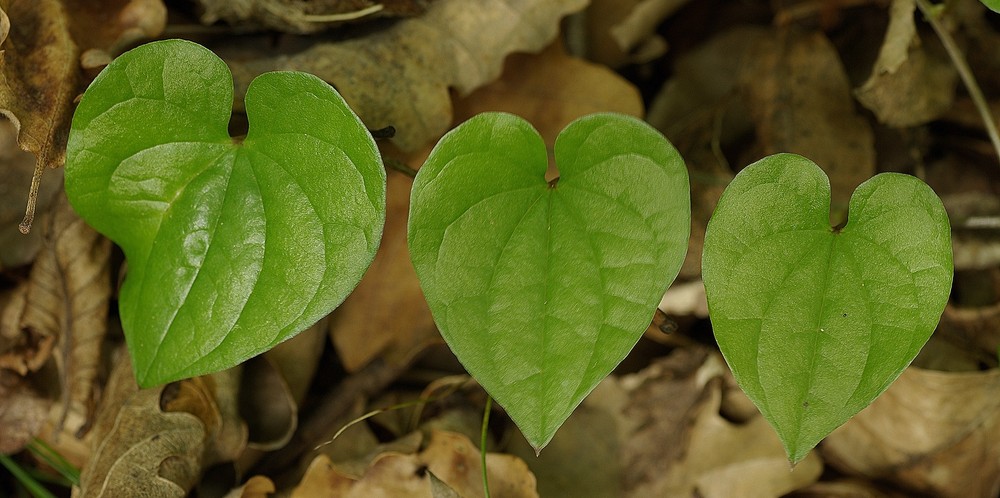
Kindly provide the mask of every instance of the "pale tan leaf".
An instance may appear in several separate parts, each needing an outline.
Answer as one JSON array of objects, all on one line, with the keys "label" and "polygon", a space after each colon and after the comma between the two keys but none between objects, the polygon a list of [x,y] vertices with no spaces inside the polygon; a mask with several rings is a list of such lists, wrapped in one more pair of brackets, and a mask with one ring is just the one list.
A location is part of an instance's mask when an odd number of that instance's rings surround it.
[{"label": "pale tan leaf", "polygon": [[889,481],[913,491],[932,496],[953,497],[994,497],[1000,487],[1000,390],[1000,370],[965,372],[942,372],[910,367],[887,390],[868,407],[830,435],[822,445],[823,455],[831,465],[848,474]]},{"label": "pale tan leaf", "polygon": [[871,75],[865,83],[855,91],[855,96],[864,106],[874,112],[880,122],[897,127],[915,126],[926,123],[944,114],[953,104],[957,72],[943,54],[932,53],[920,44],[914,20],[915,0],[894,0],[890,10],[890,22]]},{"label": "pale tan leaf", "polygon": [[453,122],[449,88],[463,95],[500,76],[504,57],[512,52],[541,50],[557,35],[560,18],[585,7],[587,0],[482,0],[472,7],[465,0],[434,0],[424,15],[402,20],[385,29],[363,37],[336,43],[319,43],[295,54],[261,58],[257,54],[243,63],[231,61],[237,83],[244,91],[252,76],[270,70],[287,69],[311,72],[333,84],[370,128],[396,127],[396,136],[392,141],[408,153],[417,150],[443,134]]},{"label": "pale tan leaf", "polygon": [[276,490],[274,483],[268,477],[256,475],[248,480],[241,486],[232,490],[226,494],[224,498],[266,498],[272,495]]},{"label": "pale tan leaf", "polygon": [[314,33],[342,23],[386,17],[414,16],[423,13],[429,0],[313,0],[309,1],[297,0],[197,0],[202,9],[201,21],[205,24],[212,24],[219,20],[223,20],[231,24],[243,24],[301,34]]}]

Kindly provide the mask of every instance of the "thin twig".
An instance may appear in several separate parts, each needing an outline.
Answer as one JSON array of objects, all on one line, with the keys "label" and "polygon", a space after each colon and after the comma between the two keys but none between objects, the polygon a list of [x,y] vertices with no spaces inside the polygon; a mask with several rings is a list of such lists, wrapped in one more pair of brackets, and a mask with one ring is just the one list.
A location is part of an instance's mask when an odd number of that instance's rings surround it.
[{"label": "thin twig", "polygon": [[36,162],[29,191],[25,215],[19,226],[19,231],[23,234],[27,235],[31,229],[35,215],[38,195],[41,178],[46,166],[43,157],[39,157]]},{"label": "thin twig", "polygon": [[928,0],[915,0],[917,6],[939,37],[967,89],[969,94],[983,121],[998,158],[1000,161],[1000,133],[997,128],[996,121],[991,114],[988,104],[963,54],[957,45],[954,39],[940,21],[941,6],[932,5]]}]

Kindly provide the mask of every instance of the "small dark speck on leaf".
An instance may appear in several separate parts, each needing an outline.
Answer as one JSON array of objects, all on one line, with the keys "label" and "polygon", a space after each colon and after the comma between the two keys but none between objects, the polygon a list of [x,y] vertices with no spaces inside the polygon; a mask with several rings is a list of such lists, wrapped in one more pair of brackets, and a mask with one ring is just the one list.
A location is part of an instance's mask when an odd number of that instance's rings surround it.
[{"label": "small dark speck on leaf", "polygon": [[416,468],[415,473],[416,476],[422,478],[426,476],[428,470],[428,466],[424,465],[420,465],[420,466]]}]

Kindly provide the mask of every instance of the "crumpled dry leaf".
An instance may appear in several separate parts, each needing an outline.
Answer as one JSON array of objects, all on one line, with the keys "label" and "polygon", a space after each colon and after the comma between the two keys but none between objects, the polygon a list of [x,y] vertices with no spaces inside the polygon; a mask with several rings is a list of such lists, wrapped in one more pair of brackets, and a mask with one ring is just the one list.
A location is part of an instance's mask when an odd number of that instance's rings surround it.
[{"label": "crumpled dry leaf", "polygon": [[373,129],[394,125],[396,132],[393,142],[406,152],[416,151],[443,134],[452,123],[450,87],[463,95],[498,77],[502,69],[503,57],[512,52],[540,50],[556,36],[561,17],[584,8],[587,0],[481,0],[473,9],[465,0],[434,0],[424,15],[402,20],[385,29],[364,37],[338,42],[316,44],[298,53],[261,58],[259,52],[246,55],[247,60],[237,61],[228,56],[224,47],[219,47],[219,53],[229,60],[238,88],[237,95],[243,94],[253,76],[269,70],[300,70],[315,74],[334,85],[366,124]]},{"label": "crumpled dry leaf", "polygon": [[28,380],[8,370],[0,368],[0,454],[13,454],[23,449],[41,429],[42,425],[46,419],[51,401],[43,397],[30,385]]},{"label": "crumpled dry leaf", "polygon": [[[466,437],[455,433],[434,430],[431,434],[430,442],[424,450],[414,455],[386,453],[375,459],[362,477],[357,479],[341,474],[325,455],[320,455],[313,461],[299,485],[291,493],[292,498],[399,496],[433,498],[428,470],[460,495],[468,498],[483,497],[479,449]],[[537,497],[535,479],[522,459],[506,454],[488,453],[486,463],[492,496],[517,497]]]},{"label": "crumpled dry leaf", "polygon": [[[25,343],[56,345],[50,352],[60,375],[62,414],[58,423],[74,434],[89,425],[93,408],[97,376],[102,364],[102,343],[106,335],[111,286],[110,265],[111,243],[91,228],[73,211],[64,195],[60,194],[44,228],[45,242],[31,270],[25,297],[25,306],[19,322]],[[48,359],[49,354],[37,354],[24,366],[33,371],[39,369]]]},{"label": "crumpled dry leaf", "polygon": [[[82,470],[79,487],[74,487],[72,497],[154,496],[183,498],[194,485],[201,472],[202,456],[207,439],[206,426],[202,419],[192,413],[164,411],[161,407],[166,387],[140,390],[136,384],[130,363],[126,355],[120,355],[99,409],[97,421],[91,433],[92,454],[89,462]],[[171,385],[178,386],[190,381],[182,381]]]},{"label": "crumpled dry leaf", "polygon": [[328,335],[328,319],[324,318],[309,328],[290,339],[279,344],[263,354],[280,372],[295,403],[299,404],[303,401],[312,382],[322,354]]},{"label": "crumpled dry leaf", "polygon": [[310,1],[296,0],[197,0],[202,9],[201,22],[209,25],[221,19],[231,24],[245,24],[256,25],[264,28],[302,34],[314,33],[344,22],[383,17],[415,16],[423,13],[429,0],[314,0]]},{"label": "crumpled dry leaf", "polygon": [[[793,29],[781,29],[754,46],[742,73],[743,87],[756,128],[762,156],[782,152],[796,153],[808,157],[821,166],[830,178],[834,210],[845,210],[855,187],[875,174],[875,157],[873,133],[867,121],[856,113],[847,76],[835,47],[821,32],[802,33]],[[835,224],[843,221],[834,215]]]},{"label": "crumpled dry leaf", "polygon": [[30,227],[34,211],[33,198],[38,192],[42,171],[47,167],[59,167],[65,162],[65,149],[74,101],[86,84],[80,61],[81,54],[93,49],[114,55],[138,40],[151,38],[161,33],[166,21],[166,10],[160,0],[116,0],[112,2],[97,2],[46,0],[10,0],[2,11],[10,21],[10,31],[2,46],[2,63],[0,67],[0,113],[9,118],[18,129],[18,143],[25,150],[35,154],[36,161],[28,209],[20,230],[26,234]]},{"label": "crumpled dry leaf", "polygon": [[618,414],[623,475],[624,496],[774,497],[802,488],[816,481],[822,472],[822,463],[813,451],[790,472],[784,450],[774,431],[759,414],[744,423],[734,424],[719,414],[723,404],[724,378],[729,375],[723,359],[716,351],[691,347],[678,350],[636,374],[607,380],[594,392],[599,396],[592,402]]},{"label": "crumpled dry leaf", "polygon": [[949,109],[954,100],[957,73],[948,59],[922,47],[916,31],[914,16],[915,0],[894,0],[890,9],[890,20],[884,40],[870,77],[855,93],[856,98],[867,108],[874,112],[880,122],[897,127],[915,126],[926,123],[940,116]]},{"label": "crumpled dry leaf", "polygon": [[1000,489],[1000,447],[996,443],[1000,438],[1000,369],[977,372],[941,372],[910,367],[872,404],[830,435],[822,445],[822,453],[829,463],[845,473],[892,482],[904,488],[931,496],[952,497],[994,497]]},{"label": "crumpled dry leaf", "polygon": [[412,179],[400,173],[390,171],[388,175],[386,220],[381,243],[373,262],[357,287],[332,316],[330,330],[331,338],[347,371],[355,373],[379,355],[391,365],[406,365],[428,345],[442,341],[422,293],[409,256],[406,231]]}]

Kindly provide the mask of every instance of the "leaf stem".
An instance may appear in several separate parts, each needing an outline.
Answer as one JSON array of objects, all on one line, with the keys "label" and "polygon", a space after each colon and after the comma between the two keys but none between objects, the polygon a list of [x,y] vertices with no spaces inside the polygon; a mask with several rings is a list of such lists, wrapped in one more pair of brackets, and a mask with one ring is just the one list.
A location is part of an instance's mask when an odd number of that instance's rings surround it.
[{"label": "leaf stem", "polygon": [[917,6],[940,39],[967,89],[970,96],[983,121],[999,161],[1000,159],[1000,133],[984,96],[964,56],[951,35],[940,20],[942,10],[940,5],[933,5],[927,0],[915,0]]},{"label": "leaf stem", "polygon": [[492,398],[488,395],[487,395],[482,424],[481,433],[480,450],[482,479],[484,490],[484,494],[485,498],[490,498],[490,493],[488,483],[488,477],[486,461],[486,449],[488,429],[490,414],[492,406]]},{"label": "leaf stem", "polygon": [[4,467],[36,498],[55,498],[55,495],[45,488],[19,465],[7,455],[0,454],[0,463]]}]

